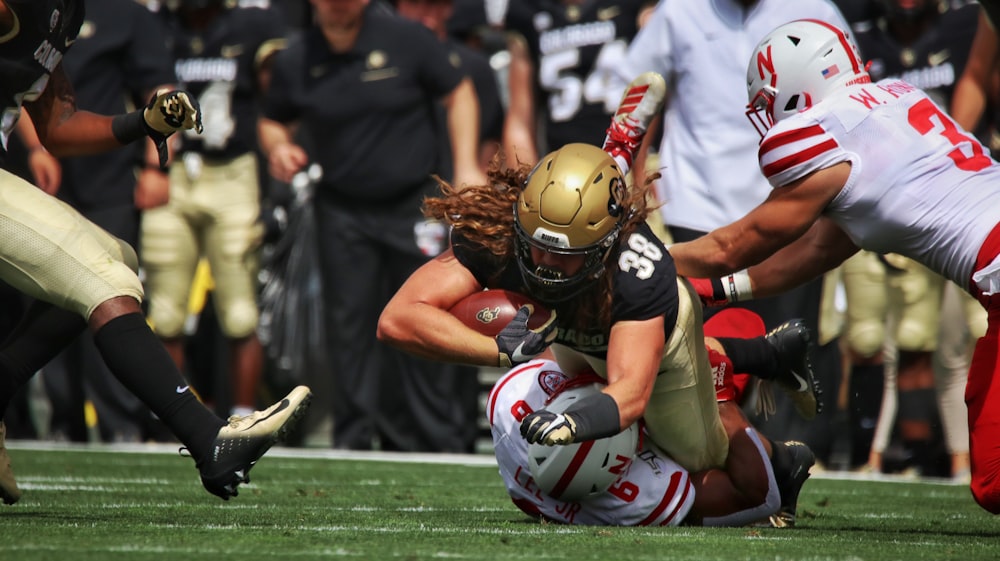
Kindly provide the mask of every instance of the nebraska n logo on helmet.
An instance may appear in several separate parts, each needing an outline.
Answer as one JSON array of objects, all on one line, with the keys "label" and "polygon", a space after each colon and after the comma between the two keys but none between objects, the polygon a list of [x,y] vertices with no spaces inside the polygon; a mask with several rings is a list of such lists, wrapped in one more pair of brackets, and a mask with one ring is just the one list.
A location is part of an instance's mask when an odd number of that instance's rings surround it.
[{"label": "nebraska n logo on helmet", "polygon": [[848,85],[871,82],[866,65],[862,64],[858,49],[846,31],[820,20],[802,19],[779,26],[762,39],[752,54],[747,71],[748,105],[746,114],[762,137],[776,122],[808,108],[824,99],[831,92]]}]

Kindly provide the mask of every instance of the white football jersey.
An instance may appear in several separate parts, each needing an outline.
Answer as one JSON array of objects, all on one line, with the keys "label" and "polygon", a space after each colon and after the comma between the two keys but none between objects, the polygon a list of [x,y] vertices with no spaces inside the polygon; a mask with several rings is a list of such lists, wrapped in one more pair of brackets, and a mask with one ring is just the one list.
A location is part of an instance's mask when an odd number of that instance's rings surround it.
[{"label": "white football jersey", "polygon": [[853,166],[848,182],[824,211],[860,248],[883,253],[897,253],[912,258],[964,287],[968,287],[978,253],[990,231],[1000,223],[1000,167],[973,136],[957,126],[924,92],[905,82],[893,78],[878,82],[851,86],[798,114],[781,121],[768,131],[759,148],[760,168],[775,189],[816,171],[847,160]]},{"label": "white football jersey", "polygon": [[502,377],[494,386],[488,397],[486,412],[491,428],[499,470],[513,503],[528,514],[567,524],[631,526],[677,526],[691,509],[695,492],[687,471],[671,460],[647,438],[643,438],[637,455],[623,474],[607,492],[579,502],[564,502],[543,494],[534,483],[528,463],[528,444],[520,434],[520,422],[529,413],[544,408],[547,400],[565,384],[567,377],[553,361],[535,360],[515,368]]}]

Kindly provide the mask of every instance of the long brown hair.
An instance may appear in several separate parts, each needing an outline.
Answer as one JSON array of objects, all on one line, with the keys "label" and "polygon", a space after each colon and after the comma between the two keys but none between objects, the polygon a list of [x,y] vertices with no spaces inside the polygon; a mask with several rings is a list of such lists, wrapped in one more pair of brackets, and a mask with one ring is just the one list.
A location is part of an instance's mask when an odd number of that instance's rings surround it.
[{"label": "long brown hair", "polygon": [[[450,226],[470,243],[487,250],[500,266],[517,258],[515,250],[514,206],[533,167],[528,164],[520,164],[515,168],[506,168],[500,156],[493,159],[487,172],[489,184],[456,187],[440,179],[441,195],[424,199],[423,214],[428,218],[441,220]],[[582,329],[593,324],[598,317],[604,326],[610,323],[611,279],[616,267],[612,262],[605,269],[598,281],[580,296],[557,308],[561,316],[561,324]],[[619,238],[619,244],[645,219],[652,210],[648,203],[652,181],[659,175],[652,175],[640,186],[630,185],[624,192],[624,199],[619,202],[623,208],[631,209],[624,220]]]}]

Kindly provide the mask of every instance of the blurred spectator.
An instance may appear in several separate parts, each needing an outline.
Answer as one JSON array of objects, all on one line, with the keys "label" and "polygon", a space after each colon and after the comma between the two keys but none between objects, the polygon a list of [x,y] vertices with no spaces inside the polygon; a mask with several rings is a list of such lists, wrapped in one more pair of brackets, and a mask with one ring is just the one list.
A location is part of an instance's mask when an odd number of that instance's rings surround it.
[{"label": "blurred spectator", "polygon": [[[759,136],[745,117],[747,62],[757,42],[778,25],[800,18],[814,18],[847,27],[835,6],[824,0],[801,0],[794,2],[775,0],[691,0],[687,2],[660,2],[629,46],[624,61],[614,66],[616,77],[611,90],[618,96],[624,84],[644,71],[655,71],[666,77],[668,92],[659,152],[661,177],[655,182],[662,218],[674,241],[689,241],[743,216],[766,198],[772,189],[763,175],[748,170],[757,169]],[[834,407],[828,407],[808,425],[798,418],[784,393],[775,394],[777,410],[774,415],[751,419],[762,431],[775,440],[804,440],[822,462],[828,462],[833,443],[832,419]],[[779,296],[737,304],[761,315],[769,331],[790,318],[803,318],[812,333],[818,333],[824,282],[822,277]],[[841,378],[839,342],[830,340],[814,349],[812,360],[825,402],[835,395]],[[657,134],[648,132],[632,172],[640,175],[645,167],[644,157]],[[706,310],[707,319],[715,310]]]},{"label": "blurred spectator", "polygon": [[[132,0],[88,0],[85,18],[74,46],[63,59],[63,65],[75,88],[75,100],[79,109],[110,115],[124,113],[144,104],[157,89],[175,82],[171,57],[165,43],[166,33],[153,14]],[[169,194],[166,175],[159,165],[155,148],[148,142],[97,155],[55,159],[41,145],[26,114],[17,127],[28,149],[28,163],[38,187],[70,204],[88,219],[134,247],[138,247],[141,210],[165,204]],[[105,441],[140,441],[160,437],[160,431],[148,408],[113,376],[98,352],[90,332],[85,332],[44,368],[42,379],[51,405],[50,438],[82,442],[89,440],[85,417],[85,401],[90,399],[96,411],[100,438]]]},{"label": "blurred spectator", "polygon": [[951,102],[951,114],[958,124],[969,130],[976,130],[977,124],[986,124],[987,134],[979,134],[980,138],[992,151],[995,156],[1000,149],[1000,41],[997,34],[996,26],[1000,23],[996,18],[1000,18],[1000,0],[981,2],[984,9],[980,14],[967,64],[956,84]]},{"label": "blurred spectator", "polygon": [[[948,425],[965,424],[966,411],[964,401],[944,400],[937,404],[932,356],[937,347],[944,278],[911,260],[894,255],[880,256],[870,252],[860,252],[844,263],[844,281],[847,295],[848,345],[851,364],[849,401],[852,439],[852,465],[883,472],[886,451],[894,428],[898,430],[905,456],[898,460],[925,475],[941,475],[935,429],[938,411]],[[923,90],[942,107],[947,107],[957,79],[967,62],[979,8],[972,2],[928,0],[879,0],[880,13],[871,26],[854,35],[863,57],[872,61],[868,71],[874,81],[897,76]],[[968,471],[968,438],[950,441],[947,446],[957,458],[957,471]],[[964,386],[965,372],[960,372],[960,385]],[[883,354],[890,356],[889,365],[884,364]]]},{"label": "blurred spectator", "polygon": [[[469,425],[477,425],[478,415],[469,418],[470,407],[454,398],[457,376],[469,376],[468,369],[416,359],[376,341],[377,318],[388,299],[415,268],[444,249],[447,243],[444,225],[423,219],[420,209],[423,198],[439,190],[433,175],[453,167],[455,185],[486,183],[477,161],[478,105],[472,83],[459,68],[459,59],[429,30],[361,0],[312,0],[315,25],[275,58],[273,78],[260,123],[260,140],[274,178],[288,182],[311,161],[320,165],[314,201],[331,362],[330,375],[334,377],[334,448],[371,449],[377,443],[384,450],[470,452]],[[447,128],[440,125],[436,109],[442,101],[447,109]],[[451,162],[440,160],[446,135],[452,149]]]},{"label": "blurred spectator", "polygon": [[[495,73],[485,55],[449,36],[447,24],[454,12],[454,0],[395,0],[396,11],[403,17],[421,23],[433,32],[448,48],[459,56],[461,71],[472,79],[479,105],[479,120],[480,126],[478,158],[484,173],[489,162],[497,153],[503,130],[504,116],[504,109],[499,96],[499,88]],[[443,147],[450,153],[450,146],[445,143]]]},{"label": "blurred spectator", "polygon": [[260,185],[256,147],[256,120],[259,95],[267,86],[268,68],[272,55],[286,44],[281,14],[259,1],[233,5],[223,0],[178,0],[159,10],[169,32],[178,82],[199,99],[203,114],[204,134],[183,134],[170,170],[170,199],[167,205],[146,211],[142,221],[142,252],[151,324],[180,368],[185,368],[184,338],[189,298],[198,265],[203,256],[208,262],[214,283],[212,298],[219,327],[228,342],[230,396],[216,390],[213,401],[229,404],[229,414],[243,416],[256,409],[263,357],[256,331],[259,315],[257,293],[258,250],[262,234],[260,223]]},{"label": "blurred spectator", "polygon": [[509,165],[515,165],[516,161],[534,163],[539,155],[576,141],[599,146],[603,142],[608,121],[620,102],[621,89],[609,91],[609,83],[615,70],[622,62],[629,43],[637,32],[642,12],[653,9],[654,0],[597,0],[593,2],[574,0],[511,0],[503,25],[514,34],[510,48],[512,58],[509,77],[510,105],[505,125],[504,144]]}]

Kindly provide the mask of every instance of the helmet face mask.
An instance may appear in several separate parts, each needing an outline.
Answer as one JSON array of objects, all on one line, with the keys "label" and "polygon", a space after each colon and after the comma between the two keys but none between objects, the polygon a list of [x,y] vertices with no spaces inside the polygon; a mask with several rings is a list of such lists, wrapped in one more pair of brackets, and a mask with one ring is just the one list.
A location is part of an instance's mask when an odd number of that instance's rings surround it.
[{"label": "helmet face mask", "polygon": [[[587,289],[604,271],[604,261],[617,239],[626,215],[622,206],[625,188],[621,174],[613,159],[601,149],[587,144],[570,144],[545,156],[527,178],[524,189],[515,205],[516,256],[523,280],[531,296],[548,303],[565,301]],[[561,271],[536,263],[532,255],[532,248],[555,255],[582,257],[582,264],[577,271]]]},{"label": "helmet face mask", "polygon": [[778,27],[762,39],[751,56],[747,70],[748,105],[746,114],[762,137],[775,123],[804,110],[821,101],[833,92],[853,84],[871,82],[866,66],[862,64],[858,48],[846,31],[819,20],[797,20]]}]

